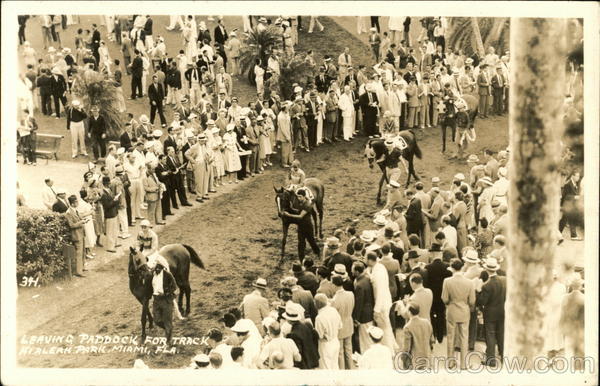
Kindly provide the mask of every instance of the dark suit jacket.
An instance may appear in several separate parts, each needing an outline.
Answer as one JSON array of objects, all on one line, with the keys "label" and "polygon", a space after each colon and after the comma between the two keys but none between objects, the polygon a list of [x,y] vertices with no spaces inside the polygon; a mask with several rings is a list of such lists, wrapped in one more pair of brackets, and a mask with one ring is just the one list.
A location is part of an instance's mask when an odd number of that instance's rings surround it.
[{"label": "dark suit jacket", "polygon": [[57,96],[61,96],[65,93],[67,89],[67,85],[64,77],[61,75],[52,75],[50,78],[50,88],[52,95]]},{"label": "dark suit jacket", "polygon": [[55,212],[59,213],[63,213],[67,212],[68,208],[68,207],[65,203],[58,199],[57,200],[54,204],[53,203],[52,210]]},{"label": "dark suit jacket", "polygon": [[319,363],[318,342],[318,335],[313,327],[307,322],[300,321],[298,322],[293,322],[291,332],[288,334],[288,338],[292,339],[296,344],[301,355],[301,362],[294,362],[294,366],[303,369],[313,369],[317,367]]},{"label": "dark suit jacket", "polygon": [[477,297],[477,305],[482,309],[483,315],[485,321],[496,321],[504,319],[504,306],[506,298],[506,277],[496,275],[489,278],[489,280],[482,286],[482,290]]},{"label": "dark suit jacket", "polygon": [[433,296],[433,303],[442,303],[441,297],[444,279],[453,275],[448,270],[448,265],[440,259],[436,259],[425,267],[427,274],[426,280],[424,280],[424,286],[432,290]]},{"label": "dark suit jacket", "polygon": [[131,66],[132,76],[137,77],[142,77],[143,73],[143,62],[141,58],[142,57],[136,56],[133,60]]},{"label": "dark suit jacket", "polygon": [[561,206],[566,202],[573,201],[575,196],[579,195],[580,186],[578,181],[577,185],[573,183],[571,179],[569,179],[566,184],[562,186],[561,193],[561,201],[560,199]]},{"label": "dark suit jacket", "polygon": [[[358,84],[358,79],[356,74],[351,74],[353,75],[348,75],[346,76],[344,81],[344,85],[349,85],[350,81],[354,81],[358,89],[359,82]],[[354,98],[355,100],[357,99],[355,98]]]},{"label": "dark suit jacket", "polygon": [[106,134],[106,124],[104,118],[100,114],[97,119],[93,115],[88,117],[88,128],[89,132],[92,136],[93,137],[97,137],[97,138],[101,137],[102,134]]},{"label": "dark suit jacket", "polygon": [[224,45],[226,41],[228,38],[228,34],[225,27],[223,25],[223,32],[222,32],[220,27],[217,25],[214,30],[214,38],[215,42],[219,44]]},{"label": "dark suit jacket", "polygon": [[315,295],[317,290],[319,286],[319,282],[316,276],[311,272],[306,272],[306,271],[296,276],[298,280],[297,284],[307,291],[310,291],[313,296]]},{"label": "dark suit jacket", "polygon": [[163,173],[169,172],[169,171],[168,167],[164,166],[159,162],[156,167],[155,169],[155,173],[158,177],[159,181],[168,186],[171,180],[172,175],[169,173],[165,174]]},{"label": "dark suit jacket", "polygon": [[132,136],[130,135],[126,132],[125,132],[119,137],[120,146],[127,150],[128,149],[131,147],[132,147]]},{"label": "dark suit jacket", "polygon": [[[164,144],[164,154],[167,154],[167,151],[168,147],[173,147],[177,155],[178,150],[179,150],[176,143],[171,137],[172,136],[168,136],[165,140],[163,146]],[[169,165],[168,163],[167,161],[167,165]]]},{"label": "dark suit jacket", "polygon": [[172,172],[171,176],[175,176],[180,175],[183,169],[181,169],[176,173],[177,168],[181,166],[181,164],[177,158],[178,157],[174,156],[172,161],[171,157],[167,156],[166,164],[168,169]]},{"label": "dark suit jacket", "polygon": [[153,21],[151,18],[147,18],[144,28],[145,35],[149,36],[153,35]]},{"label": "dark suit jacket", "polygon": [[166,83],[171,87],[173,87],[177,89],[181,89],[182,85],[181,82],[181,78],[180,71],[176,69],[171,69],[167,74],[167,78]]},{"label": "dark suit jacket", "polygon": [[336,253],[324,262],[327,269],[331,272],[333,272],[336,264],[343,264],[346,268],[347,272],[351,272],[351,268],[353,263],[352,257],[348,254],[340,251]]},{"label": "dark suit jacket", "polygon": [[202,74],[199,67],[197,68],[190,68],[185,71],[184,76],[187,81],[188,81],[188,85],[191,89],[192,85],[192,76],[193,72],[196,72],[196,79],[197,77],[199,83],[201,83],[202,79]]},{"label": "dark suit jacket", "polygon": [[320,74],[315,77],[315,85],[318,92],[322,93],[326,93],[329,87],[328,79],[325,73],[321,74],[323,75]]},{"label": "dark suit jacket", "polygon": [[409,204],[405,214],[405,216],[407,223],[407,231],[409,234],[417,230],[422,228],[423,224],[422,214],[421,210],[422,208],[420,200],[417,198],[413,198]]},{"label": "dark suit jacket", "polygon": [[390,50],[389,49],[386,53],[385,58],[386,62],[387,62],[395,66],[395,57],[392,51]]},{"label": "dark suit jacket", "polygon": [[352,317],[360,323],[367,323],[373,321],[374,298],[373,289],[370,279],[365,272],[355,279],[354,287],[355,303]]},{"label": "dark suit jacket", "polygon": [[164,92],[162,85],[158,82],[156,86],[152,82],[148,88],[148,96],[151,103],[152,101],[156,102],[157,106],[161,105],[165,95]]},{"label": "dark suit jacket", "polygon": [[100,201],[103,206],[104,210],[104,215],[106,219],[108,219],[116,217],[118,213],[118,209],[119,201],[115,201],[113,195],[105,190],[103,190],[102,195]]},{"label": "dark suit jacket", "polygon": [[488,95],[490,94],[489,85],[490,87],[489,79],[488,81],[482,72],[481,71],[477,78],[478,88],[478,94],[481,95]]}]

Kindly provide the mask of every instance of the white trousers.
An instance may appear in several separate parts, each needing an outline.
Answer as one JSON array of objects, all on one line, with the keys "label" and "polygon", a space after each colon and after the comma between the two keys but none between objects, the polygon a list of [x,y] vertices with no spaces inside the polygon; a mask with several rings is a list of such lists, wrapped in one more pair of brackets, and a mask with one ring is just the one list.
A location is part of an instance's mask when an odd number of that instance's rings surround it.
[{"label": "white trousers", "polygon": [[316,137],[316,141],[317,145],[323,143],[323,125],[324,123],[323,118],[321,114],[319,114],[317,118]]},{"label": "white trousers", "polygon": [[182,29],[183,23],[181,16],[182,15],[170,15],[169,20],[170,20],[169,25],[167,28],[168,30],[173,29],[176,27],[178,27]]},{"label": "white trousers", "polygon": [[336,338],[329,341],[320,339],[318,343],[318,350],[320,358],[319,361],[319,369],[339,370],[339,357],[340,343],[339,339]]},{"label": "white trousers", "polygon": [[121,235],[125,235],[128,234],[128,221],[126,208],[120,208],[118,211],[118,217],[117,215]]},{"label": "white trousers", "polygon": [[154,45],[153,36],[151,35],[146,35],[145,40],[145,44],[147,52],[148,52],[153,49]]},{"label": "white trousers", "polygon": [[106,241],[105,246],[107,250],[115,250],[118,233],[118,228],[117,217],[112,217],[114,218],[109,218],[105,219],[106,229]]},{"label": "white trousers", "polygon": [[363,354],[369,349],[372,344],[372,341],[368,333],[368,329],[372,326],[373,326],[373,322],[366,322],[368,323],[363,323],[359,324],[358,331],[360,351],[361,354]]},{"label": "white trousers", "polygon": [[75,156],[78,154],[87,154],[85,143],[85,127],[84,120],[80,122],[71,122],[70,127],[71,132],[72,148],[72,155]]},{"label": "white trousers", "polygon": [[190,89],[190,105],[194,106],[195,105],[200,101],[202,93],[202,91],[200,83],[196,83],[192,82],[192,86]]},{"label": "white trousers", "polygon": [[132,219],[140,218],[142,217],[141,213],[141,209],[144,195],[143,185],[141,179],[131,180],[130,192],[131,194],[131,207]]},{"label": "white trousers", "polygon": [[355,114],[353,109],[352,111],[352,115],[348,117],[344,116],[343,119],[343,138],[345,139],[349,139],[353,136],[355,124],[354,117]]},{"label": "white trousers", "polygon": [[313,32],[313,29],[315,25],[315,23],[321,32],[324,28],[323,25],[319,22],[318,17],[314,16],[311,16],[310,19],[309,28],[308,32],[311,33]]}]

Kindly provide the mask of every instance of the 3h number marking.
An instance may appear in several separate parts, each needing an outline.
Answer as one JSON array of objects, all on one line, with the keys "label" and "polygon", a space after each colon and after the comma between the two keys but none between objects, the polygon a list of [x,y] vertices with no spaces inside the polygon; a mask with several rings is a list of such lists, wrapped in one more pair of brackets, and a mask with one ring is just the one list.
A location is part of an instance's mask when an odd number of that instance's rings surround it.
[{"label": "3h number marking", "polygon": [[27,276],[23,276],[21,281],[19,284],[20,286],[25,287],[38,287],[39,285],[39,277],[36,278]]}]

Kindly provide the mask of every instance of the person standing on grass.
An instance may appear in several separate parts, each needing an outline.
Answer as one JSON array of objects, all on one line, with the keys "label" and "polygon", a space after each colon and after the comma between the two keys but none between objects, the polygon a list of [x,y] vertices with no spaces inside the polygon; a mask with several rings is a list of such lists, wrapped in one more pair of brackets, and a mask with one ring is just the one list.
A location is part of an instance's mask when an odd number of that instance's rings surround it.
[{"label": "person standing on grass", "polygon": [[54,101],[55,109],[55,113],[56,119],[60,119],[60,105],[62,102],[63,108],[66,108],[67,100],[66,96],[67,90],[67,86],[66,81],[60,70],[55,67],[52,71],[52,75],[50,79],[50,88]]},{"label": "person standing on grass", "polygon": [[379,62],[380,47],[381,43],[381,38],[377,31],[377,28],[373,27],[369,29],[371,33],[368,38],[370,46],[376,62]]},{"label": "person standing on grass", "polygon": [[157,112],[158,112],[160,119],[162,127],[166,127],[166,119],[163,110],[163,101],[165,96],[163,87],[158,81],[158,77],[155,73],[152,78],[152,84],[148,88],[148,96],[150,103],[150,123],[154,125],[154,120]]},{"label": "person standing on grass", "polygon": [[144,66],[140,51],[136,49],[134,51],[135,56],[132,62],[128,67],[131,71],[132,76],[131,85],[131,95],[130,99],[132,100],[143,97],[142,80],[144,70]]}]

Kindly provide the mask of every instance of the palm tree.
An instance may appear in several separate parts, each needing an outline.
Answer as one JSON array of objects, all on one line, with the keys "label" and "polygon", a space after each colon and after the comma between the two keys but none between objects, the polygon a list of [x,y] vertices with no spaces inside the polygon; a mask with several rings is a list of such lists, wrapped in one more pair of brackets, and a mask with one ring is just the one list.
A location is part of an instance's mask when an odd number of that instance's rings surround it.
[{"label": "palm tree", "polygon": [[105,119],[107,126],[107,138],[113,140],[118,139],[122,130],[123,124],[122,116],[118,109],[117,96],[117,91],[114,84],[114,80],[100,73],[92,71],[86,71],[77,78],[73,92],[79,98],[83,105],[86,112],[93,106],[98,106],[100,110],[100,114]]},{"label": "palm tree", "polygon": [[478,55],[485,55],[485,49],[490,46],[495,46],[497,52],[502,52],[509,47],[509,18],[479,18],[473,17],[469,18],[461,17],[457,18],[450,18],[447,34],[448,38],[448,47],[453,50],[461,49],[467,53],[477,52]]},{"label": "palm tree", "polygon": [[280,93],[284,98],[288,98],[293,95],[292,84],[297,83],[303,88],[305,88],[312,74],[312,68],[308,62],[300,55],[293,55],[286,53],[279,57],[281,73],[279,81],[280,89]]},{"label": "palm tree", "polygon": [[255,85],[254,73],[253,69],[258,58],[265,67],[269,52],[280,48],[282,44],[282,37],[278,28],[274,26],[268,26],[265,30],[257,31],[256,28],[245,35],[242,46],[240,50],[240,64],[241,72],[248,72],[248,79],[251,84]]}]

